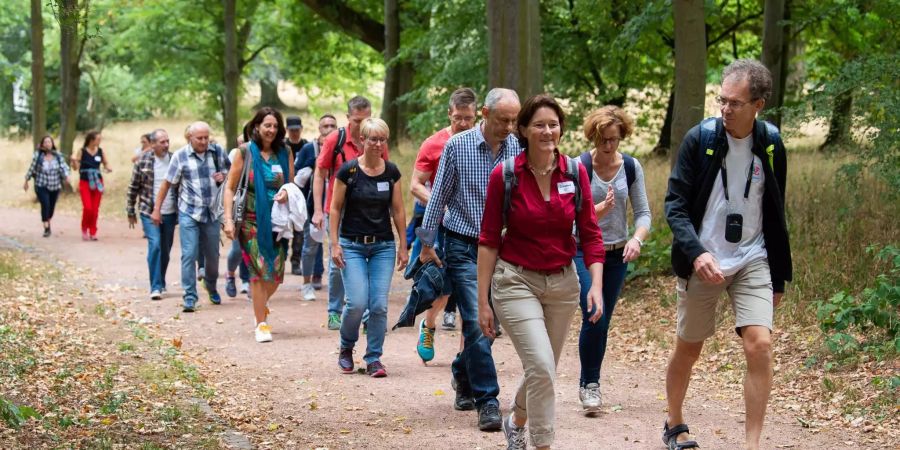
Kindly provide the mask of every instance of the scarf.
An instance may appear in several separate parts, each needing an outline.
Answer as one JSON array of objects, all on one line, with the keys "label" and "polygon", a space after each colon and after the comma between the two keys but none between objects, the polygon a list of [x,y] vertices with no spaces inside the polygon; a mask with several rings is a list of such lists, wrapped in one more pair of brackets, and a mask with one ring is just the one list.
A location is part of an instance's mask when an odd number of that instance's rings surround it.
[{"label": "scarf", "polygon": [[[276,256],[275,245],[272,229],[271,214],[272,204],[268,201],[266,193],[265,167],[266,163],[261,156],[261,152],[256,142],[251,140],[249,147],[251,155],[254,182],[256,218],[257,224],[257,241],[260,253],[270,270],[274,271],[274,264]],[[274,152],[283,171],[283,179],[287,181],[289,166],[287,152],[282,145],[279,145],[278,150]]]}]

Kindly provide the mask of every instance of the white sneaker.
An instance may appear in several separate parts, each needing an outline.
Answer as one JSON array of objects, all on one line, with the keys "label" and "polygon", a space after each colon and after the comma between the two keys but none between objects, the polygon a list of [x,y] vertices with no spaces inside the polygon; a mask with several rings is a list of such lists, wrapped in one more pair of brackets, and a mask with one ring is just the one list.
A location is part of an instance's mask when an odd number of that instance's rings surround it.
[{"label": "white sneaker", "polygon": [[244,294],[248,293],[249,291],[249,283],[247,282],[243,282],[242,281],[241,286],[239,293]]},{"label": "white sneaker", "polygon": [[150,299],[153,300],[159,300],[162,298],[162,294],[160,290],[152,290],[150,294]]},{"label": "white sneaker", "polygon": [[590,383],[585,386],[580,388],[579,392],[579,396],[583,409],[586,414],[593,414],[601,412],[602,398],[598,383]]},{"label": "white sneaker", "polygon": [[301,289],[302,295],[302,299],[305,301],[312,301],[316,300],[315,291],[311,283],[309,284],[304,284]]},{"label": "white sneaker", "polygon": [[258,343],[270,342],[272,341],[271,328],[266,322],[262,322],[257,325],[255,332],[255,338]]}]

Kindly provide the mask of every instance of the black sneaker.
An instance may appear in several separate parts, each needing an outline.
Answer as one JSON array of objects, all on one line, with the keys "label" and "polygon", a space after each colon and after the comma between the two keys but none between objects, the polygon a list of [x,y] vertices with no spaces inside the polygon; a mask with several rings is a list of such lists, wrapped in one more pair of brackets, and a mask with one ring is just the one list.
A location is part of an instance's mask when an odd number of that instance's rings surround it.
[{"label": "black sneaker", "polygon": [[46,227],[44,228],[43,237],[45,237],[46,238],[51,236],[51,231],[50,227]]},{"label": "black sneaker", "polygon": [[489,401],[484,403],[479,410],[479,415],[478,426],[481,431],[497,431],[501,429],[502,424],[502,420],[499,409],[496,401]]},{"label": "black sneaker", "polygon": [[469,388],[464,388],[459,385],[455,377],[451,376],[451,386],[456,392],[454,408],[459,411],[469,411],[475,409],[475,403]]},{"label": "black sneaker", "polygon": [[353,373],[354,364],[353,359],[353,348],[341,348],[339,354],[338,365],[342,372],[346,374]]}]

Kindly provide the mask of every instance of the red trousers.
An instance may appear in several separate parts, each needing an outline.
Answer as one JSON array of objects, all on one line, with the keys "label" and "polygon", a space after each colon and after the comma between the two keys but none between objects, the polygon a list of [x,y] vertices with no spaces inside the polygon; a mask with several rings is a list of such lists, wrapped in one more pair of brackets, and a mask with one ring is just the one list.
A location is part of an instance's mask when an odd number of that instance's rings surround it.
[{"label": "red trousers", "polygon": [[97,232],[97,223],[102,195],[102,192],[95,190],[91,191],[88,180],[80,180],[79,187],[79,191],[83,207],[82,221],[81,224],[82,233],[88,232],[92,236],[96,236]]}]

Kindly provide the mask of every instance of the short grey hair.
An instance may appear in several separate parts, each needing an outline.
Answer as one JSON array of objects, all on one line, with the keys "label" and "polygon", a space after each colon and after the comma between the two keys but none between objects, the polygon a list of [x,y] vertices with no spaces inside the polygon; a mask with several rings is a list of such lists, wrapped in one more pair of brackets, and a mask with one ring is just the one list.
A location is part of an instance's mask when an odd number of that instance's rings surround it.
[{"label": "short grey hair", "polygon": [[191,136],[196,132],[202,130],[211,131],[209,124],[203,121],[196,121],[191,124],[188,128],[187,133]]},{"label": "short grey hair", "polygon": [[160,133],[165,133],[167,134],[166,130],[161,128],[159,128],[154,130],[148,134],[148,138],[151,143],[156,143],[160,136]]},{"label": "short grey hair", "polygon": [[729,64],[723,71],[723,82],[733,76],[738,80],[747,79],[752,100],[763,99],[767,102],[771,94],[773,81],[770,71],[759,61],[752,59],[738,59]]},{"label": "short grey hair", "polygon": [[471,106],[474,108],[477,104],[477,97],[473,89],[466,87],[465,86],[454,91],[450,96],[449,105],[450,108],[457,108]]},{"label": "short grey hair", "polygon": [[505,88],[493,88],[488,93],[485,99],[485,107],[487,107],[489,111],[493,111],[499,103],[505,100],[515,100],[516,103],[521,103],[518,95],[514,90]]},{"label": "short grey hair", "polygon": [[359,111],[369,109],[371,109],[371,103],[366,97],[360,96],[355,96],[348,101],[348,114],[352,114],[353,111]]}]

